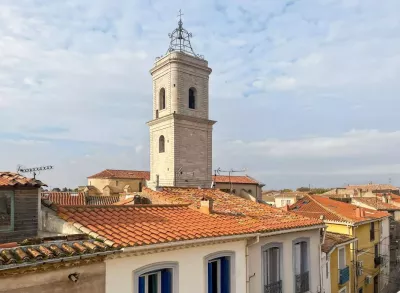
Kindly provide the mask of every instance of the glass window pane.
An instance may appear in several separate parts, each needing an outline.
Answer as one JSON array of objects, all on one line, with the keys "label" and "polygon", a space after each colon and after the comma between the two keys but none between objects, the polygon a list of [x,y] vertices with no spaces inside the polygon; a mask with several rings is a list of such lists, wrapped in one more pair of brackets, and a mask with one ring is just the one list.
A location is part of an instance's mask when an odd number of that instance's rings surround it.
[{"label": "glass window pane", "polygon": [[211,263],[212,271],[212,293],[219,293],[218,291],[219,287],[218,268],[218,261],[214,261]]},{"label": "glass window pane", "polygon": [[8,230],[12,228],[13,220],[13,192],[7,191],[0,191],[0,230]]},{"label": "glass window pane", "polygon": [[145,293],[158,293],[158,274],[150,274],[152,275],[148,275],[148,291]]}]

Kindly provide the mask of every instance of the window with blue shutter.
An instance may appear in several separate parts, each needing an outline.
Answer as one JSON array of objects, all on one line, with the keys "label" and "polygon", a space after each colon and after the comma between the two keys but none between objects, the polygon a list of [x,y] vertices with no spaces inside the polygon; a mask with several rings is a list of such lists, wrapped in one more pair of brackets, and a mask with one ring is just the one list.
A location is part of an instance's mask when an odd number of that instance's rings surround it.
[{"label": "window with blue shutter", "polygon": [[207,285],[208,289],[208,293],[230,293],[230,284],[231,280],[230,271],[230,257],[222,257],[213,259],[208,262],[208,283]]},{"label": "window with blue shutter", "polygon": [[172,269],[163,269],[161,270],[153,271],[139,276],[138,285],[138,293],[172,293]]}]

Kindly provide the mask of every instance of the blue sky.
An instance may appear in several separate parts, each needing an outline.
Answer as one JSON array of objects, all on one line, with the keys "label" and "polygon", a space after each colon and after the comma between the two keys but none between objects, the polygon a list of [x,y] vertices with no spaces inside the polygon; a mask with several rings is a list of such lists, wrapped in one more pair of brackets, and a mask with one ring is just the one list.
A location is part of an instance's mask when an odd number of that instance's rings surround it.
[{"label": "blue sky", "polygon": [[210,81],[210,118],[219,122],[214,126],[213,163],[215,168],[230,169],[246,168],[248,174],[264,182],[267,188],[293,187],[310,184],[314,186],[341,186],[345,184],[373,182],[400,184],[400,126],[398,115],[400,108],[400,20],[398,16],[399,0],[307,0],[289,1],[267,0],[138,1],[132,0],[1,0],[0,5],[0,138],[0,169],[14,171],[19,163],[27,167],[51,164],[56,168],[38,176],[51,186],[73,186],[85,184],[87,176],[106,168],[147,170],[149,162],[147,121],[151,119],[151,77],[149,73],[155,58],[166,53],[169,41],[168,35],[177,25],[177,11],[182,8],[184,25],[193,35],[192,44],[196,52],[205,56],[213,70]]}]

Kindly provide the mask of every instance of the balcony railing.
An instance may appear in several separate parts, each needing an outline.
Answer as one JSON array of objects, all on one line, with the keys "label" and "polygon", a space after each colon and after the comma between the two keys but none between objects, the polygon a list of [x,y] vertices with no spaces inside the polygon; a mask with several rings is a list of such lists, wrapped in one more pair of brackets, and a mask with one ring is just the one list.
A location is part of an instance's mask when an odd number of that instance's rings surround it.
[{"label": "balcony railing", "polygon": [[295,276],[296,278],[296,293],[303,293],[309,291],[309,272],[306,272]]},{"label": "balcony railing", "polygon": [[340,269],[339,270],[339,284],[342,285],[349,281],[349,266],[344,267],[346,268]]},{"label": "balcony railing", "polygon": [[282,281],[278,281],[264,286],[264,293],[282,293]]}]

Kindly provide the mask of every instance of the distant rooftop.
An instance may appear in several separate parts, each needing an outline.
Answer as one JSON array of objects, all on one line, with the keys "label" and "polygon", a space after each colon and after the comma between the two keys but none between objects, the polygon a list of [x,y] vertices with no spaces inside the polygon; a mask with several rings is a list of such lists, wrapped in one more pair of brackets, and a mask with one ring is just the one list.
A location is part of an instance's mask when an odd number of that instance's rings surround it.
[{"label": "distant rooftop", "polygon": [[150,180],[150,172],[148,171],[127,170],[121,170],[107,169],[95,174],[88,177],[89,179],[93,178],[93,179],[97,178],[108,179],[141,179]]}]

